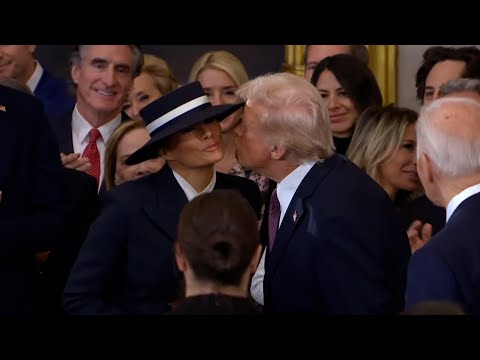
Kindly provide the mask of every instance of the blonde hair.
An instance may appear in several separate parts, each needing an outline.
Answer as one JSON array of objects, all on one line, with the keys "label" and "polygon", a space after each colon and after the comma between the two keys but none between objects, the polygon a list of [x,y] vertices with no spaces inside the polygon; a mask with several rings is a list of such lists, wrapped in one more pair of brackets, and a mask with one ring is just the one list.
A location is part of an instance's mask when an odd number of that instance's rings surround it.
[{"label": "blonde hair", "polygon": [[231,77],[237,86],[240,86],[248,81],[248,75],[241,61],[236,56],[229,52],[222,50],[218,51],[211,51],[203,54],[197,59],[191,69],[188,81],[191,82],[196,81],[201,72],[206,69],[213,69],[222,71]]},{"label": "blonde hair", "polygon": [[348,158],[367,173],[371,177],[378,182],[378,171],[380,166],[390,160],[395,154],[400,147],[407,127],[413,125],[417,122],[418,114],[413,110],[407,108],[399,107],[392,104],[381,107],[367,108],[360,116],[356,123],[356,128],[345,157]]},{"label": "blonde hair", "polygon": [[164,95],[178,88],[179,84],[171,69],[166,61],[154,55],[150,54],[144,54],[144,63],[140,73],[145,73],[151,76],[154,81],[156,88]]},{"label": "blonde hair", "polygon": [[243,101],[247,101],[247,107],[251,104],[258,104],[265,108],[260,120],[268,142],[285,148],[299,161],[320,161],[329,157],[334,153],[334,147],[329,118],[328,110],[317,89],[302,77],[288,73],[276,73],[263,75],[249,81],[240,87],[237,93]]},{"label": "blonde hair", "polygon": [[125,135],[133,130],[140,128],[145,128],[145,123],[141,120],[128,120],[121,123],[114,131],[110,137],[106,145],[105,154],[104,168],[105,178],[105,184],[107,191],[115,187],[115,179],[117,156],[118,145]]}]

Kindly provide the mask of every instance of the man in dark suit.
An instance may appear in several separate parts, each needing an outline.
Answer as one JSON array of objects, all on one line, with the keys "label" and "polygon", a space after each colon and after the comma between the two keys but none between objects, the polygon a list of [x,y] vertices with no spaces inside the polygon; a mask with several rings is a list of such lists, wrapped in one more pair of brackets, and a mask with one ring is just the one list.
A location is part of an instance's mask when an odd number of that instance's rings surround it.
[{"label": "man in dark suit", "polygon": [[100,213],[100,198],[98,194],[95,178],[83,172],[64,167],[62,169],[62,180],[67,192],[66,200],[67,202],[67,208],[65,226],[66,232],[59,243],[43,254],[37,254],[37,258],[44,287],[48,314],[50,316],[56,316],[63,315],[62,297],[64,288],[72,267],[77,257],[81,247],[87,235],[90,226]]},{"label": "man in dark suit", "polygon": [[135,76],[139,74],[143,63],[143,55],[138,45],[78,45],[71,54],[71,76],[76,88],[76,105],[60,116],[49,119],[58,141],[64,166],[86,172],[96,177],[100,188],[103,182],[104,170],[104,153],[107,142],[110,136],[123,119],[122,108],[132,87]]},{"label": "man in dark suit", "polygon": [[244,166],[253,169],[274,180],[278,185],[272,196],[268,218],[270,237],[265,256],[264,297],[264,308],[267,313],[325,314],[396,314],[403,309],[407,266],[410,255],[410,247],[406,233],[402,228],[393,205],[386,193],[370,177],[341,155],[335,154],[327,109],[317,90],[303,78],[287,73],[261,76],[246,83],[237,91],[242,100],[246,101],[242,121],[236,129],[236,144],[238,161]]},{"label": "man in dark suit", "polygon": [[0,45],[0,77],[12,78],[18,80],[27,85],[32,92],[41,99],[46,113],[48,117],[54,117],[72,109],[75,102],[74,98],[70,95],[66,81],[53,75],[49,72],[35,59],[34,55],[37,45]]},{"label": "man in dark suit", "polygon": [[424,246],[413,254],[409,265],[406,298],[406,308],[408,309],[421,302],[428,301],[451,301],[462,305],[467,314],[480,315],[480,275],[477,269],[480,265],[480,243],[478,239],[480,228],[478,217],[480,210],[480,152],[479,140],[480,136],[480,105],[475,99],[446,97],[435,101],[421,111],[417,125],[417,170],[428,197],[433,203],[446,209],[446,225]]},{"label": "man in dark suit", "polygon": [[0,205],[0,314],[44,314],[40,280],[35,261],[34,254],[40,251],[47,250],[56,245],[63,238],[65,218],[65,189],[62,184],[61,163],[56,142],[47,120],[41,101],[34,96],[0,85],[0,168],[0,190],[2,194]]}]

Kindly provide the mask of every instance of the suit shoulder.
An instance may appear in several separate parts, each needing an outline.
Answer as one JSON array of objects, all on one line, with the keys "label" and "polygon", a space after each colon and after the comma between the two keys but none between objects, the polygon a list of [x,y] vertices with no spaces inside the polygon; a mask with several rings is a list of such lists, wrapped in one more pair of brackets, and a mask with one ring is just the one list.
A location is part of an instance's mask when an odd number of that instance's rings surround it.
[{"label": "suit shoulder", "polygon": [[132,180],[117,186],[105,193],[104,198],[107,203],[113,201],[123,203],[130,207],[134,207],[143,204],[144,199],[152,196],[156,193],[156,189],[159,185],[157,179],[156,173],[138,179]]},{"label": "suit shoulder", "polygon": [[217,174],[216,172],[217,178],[221,183],[230,184],[240,187],[251,188],[255,188],[257,187],[256,183],[252,180],[239,176],[217,172]]},{"label": "suit shoulder", "polygon": [[0,85],[0,97],[2,100],[2,105],[6,106],[9,105],[19,106],[20,109],[28,109],[29,106],[42,106],[41,100],[35,96],[12,88],[4,85]]},{"label": "suit shoulder", "polygon": [[217,172],[217,183],[215,188],[220,189],[231,189],[239,191],[243,196],[247,199],[254,210],[258,217],[260,217],[262,204],[263,203],[260,191],[256,183],[252,180],[242,177],[234,175],[226,174],[221,173]]}]

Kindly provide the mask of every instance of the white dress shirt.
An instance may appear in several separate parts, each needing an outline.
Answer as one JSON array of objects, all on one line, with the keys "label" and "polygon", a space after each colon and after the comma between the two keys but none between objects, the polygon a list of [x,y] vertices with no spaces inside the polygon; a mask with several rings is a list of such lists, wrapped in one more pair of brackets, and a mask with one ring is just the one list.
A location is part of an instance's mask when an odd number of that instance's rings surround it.
[{"label": "white dress shirt", "polygon": [[[294,195],[300,184],[316,162],[307,162],[299,166],[280,182],[277,184],[277,197],[278,197],[281,209],[279,224],[280,226],[290,203]],[[267,247],[265,247],[259,264],[251,282],[250,291],[252,296],[255,301],[264,306],[263,281],[265,273],[265,256]]]},{"label": "white dress shirt", "polygon": [[190,201],[192,200],[196,197],[201,194],[210,192],[214,189],[216,181],[216,173],[214,170],[212,178],[210,182],[206,187],[205,189],[200,192],[197,192],[182,176],[177,173],[172,169],[173,174],[179,184],[183,190],[189,202]]},{"label": "white dress shirt", "polygon": [[42,66],[41,65],[38,61],[34,61],[36,62],[36,66],[34,71],[30,78],[27,82],[26,84],[30,89],[33,93],[34,92],[37,86],[44,71]]},{"label": "white dress shirt", "polygon": [[[89,133],[92,127],[79,112],[76,104],[72,116],[72,139],[74,152],[82,154],[89,142]],[[115,129],[121,124],[121,114],[120,114],[112,120],[98,128],[101,135],[97,140],[97,146],[100,156],[100,170],[99,189],[103,181],[104,173],[104,163],[106,143]]]}]

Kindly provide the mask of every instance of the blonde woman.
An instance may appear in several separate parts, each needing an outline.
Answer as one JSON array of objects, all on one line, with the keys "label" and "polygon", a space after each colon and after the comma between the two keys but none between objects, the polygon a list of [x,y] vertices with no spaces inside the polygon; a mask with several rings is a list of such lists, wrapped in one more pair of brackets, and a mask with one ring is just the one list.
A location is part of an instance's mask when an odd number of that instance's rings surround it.
[{"label": "blonde woman", "polygon": [[[416,125],[418,114],[413,110],[392,105],[367,109],[358,119],[352,141],[346,155],[353,162],[362,169],[384,189],[399,210],[403,222],[409,236],[413,253],[431,238],[432,223],[437,223],[441,212],[428,211],[424,212],[419,209],[412,209],[410,205],[411,200],[423,193],[420,181],[417,174],[416,155]],[[422,217],[411,219],[410,212]]]},{"label": "blonde woman", "polygon": [[179,84],[168,63],[164,60],[154,55],[148,54],[144,54],[144,62],[139,75],[135,78],[133,87],[123,108],[123,110],[131,119],[140,119],[139,112],[142,108],[156,99],[178,88]]},{"label": "blonde woman", "polygon": [[[198,58],[192,67],[189,77],[189,82],[199,81],[212,104],[216,105],[233,104],[239,102],[239,98],[236,94],[236,90],[243,84],[248,81],[248,75],[242,63],[236,56],[229,52],[220,50],[222,51],[213,51],[205,53]],[[215,164],[215,169],[220,172],[245,177],[255,181],[259,188],[265,203],[269,187],[269,179],[257,173],[240,165],[236,158],[236,148],[234,142],[234,134],[233,130],[241,118],[242,110],[241,108],[220,123],[222,134],[222,144],[224,152],[223,158]]]},{"label": "blonde woman", "polygon": [[106,146],[105,157],[105,184],[107,191],[120,184],[158,171],[165,164],[165,160],[160,157],[150,159],[134,165],[126,165],[126,159],[151,139],[145,124],[142,120],[129,120],[123,122],[112,134]]}]

